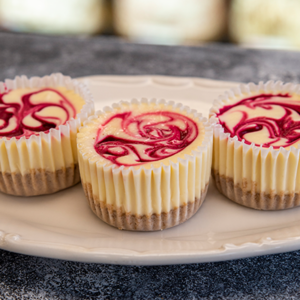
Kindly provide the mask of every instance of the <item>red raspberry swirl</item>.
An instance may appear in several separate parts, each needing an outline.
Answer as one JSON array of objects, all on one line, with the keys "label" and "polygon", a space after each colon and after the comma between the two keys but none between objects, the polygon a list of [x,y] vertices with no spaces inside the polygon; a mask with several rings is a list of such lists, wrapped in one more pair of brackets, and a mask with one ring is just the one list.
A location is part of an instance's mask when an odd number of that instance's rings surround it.
[{"label": "red raspberry swirl", "polygon": [[[247,140],[247,134],[258,132],[262,130],[267,130],[268,134],[267,141],[261,145],[264,147],[268,147],[273,146],[274,150],[281,147],[288,147],[300,141],[300,100],[293,100],[291,95],[287,94],[261,94],[241,100],[233,105],[227,105],[221,108],[217,116],[224,129],[224,131],[230,133],[231,137],[237,136],[240,141],[244,139],[246,144],[251,144],[251,141]],[[222,116],[237,111],[241,113],[241,118],[236,122],[234,127],[229,127],[226,121],[222,121]],[[260,109],[261,114],[259,115],[255,114],[255,109]],[[281,112],[279,117],[274,111],[278,112],[279,107]],[[260,146],[260,144],[253,143],[257,146]],[[250,112],[253,111],[253,116]],[[245,110],[247,107],[247,113]]]},{"label": "red raspberry swirl", "polygon": [[[174,112],[166,111],[159,111],[157,112],[151,112],[138,115],[134,115],[130,112],[119,113],[114,115],[104,122],[98,129],[96,141],[94,147],[97,153],[106,159],[119,166],[132,166],[161,160],[176,154],[184,149],[194,141],[198,135],[198,127],[196,123],[186,116]],[[116,134],[112,135],[105,135],[104,131],[106,126],[112,122],[116,121],[118,118],[121,122],[121,126],[120,130],[127,137],[121,137]],[[134,159],[134,163],[127,164],[119,162],[125,155]]]},{"label": "red raspberry swirl", "polygon": [[[14,102],[5,103],[4,96],[10,93],[10,91],[0,94],[0,137],[5,137],[10,138],[15,137],[18,139],[24,136],[28,138],[33,134],[37,135],[39,131],[47,133],[51,128],[55,128],[60,125],[63,124],[71,118],[76,118],[76,110],[72,103],[57,90],[50,88],[44,88],[37,91],[22,95],[21,99],[18,99]],[[31,102],[31,96],[41,93],[46,91],[50,91],[57,94],[61,99],[58,104],[45,101],[41,103],[35,104]],[[42,109],[54,107],[61,109],[65,112],[65,117],[62,119],[54,115],[45,116],[41,116]],[[26,125],[24,122],[25,117],[32,120],[35,126]]]}]

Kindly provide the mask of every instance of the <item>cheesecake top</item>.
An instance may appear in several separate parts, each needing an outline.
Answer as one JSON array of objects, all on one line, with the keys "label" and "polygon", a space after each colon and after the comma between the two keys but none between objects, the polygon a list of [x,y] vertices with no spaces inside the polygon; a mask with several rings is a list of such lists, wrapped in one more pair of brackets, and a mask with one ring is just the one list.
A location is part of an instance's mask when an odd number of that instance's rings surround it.
[{"label": "cheesecake top", "polygon": [[123,103],[113,109],[102,112],[96,117],[80,129],[78,140],[81,151],[88,153],[103,164],[113,164],[119,167],[138,167],[142,165],[147,169],[153,167],[157,167],[162,161],[165,165],[169,165],[170,161],[175,162],[180,158],[184,159],[186,154],[192,156],[192,151],[197,149],[203,142],[205,135],[205,127],[203,123],[199,121],[199,116],[196,112],[189,113],[171,105],[152,103],[131,103],[129,104]]},{"label": "cheesecake top", "polygon": [[241,99],[231,104],[223,106],[216,115],[225,132],[230,133],[231,137],[237,137],[240,141],[244,140],[246,144],[253,144],[257,146],[270,147],[277,149],[281,147],[286,148],[294,146],[300,142],[300,96],[287,93],[270,94],[265,93]]},{"label": "cheesecake top", "polygon": [[0,94],[0,138],[3,137],[10,138],[14,137],[18,139],[24,136],[28,138],[32,135],[36,135],[40,132],[48,133],[51,128],[55,128],[66,123],[70,119],[75,118],[82,108],[85,102],[82,97],[77,94],[73,91],[62,87],[50,88],[46,87],[44,88],[22,88],[14,90],[10,90]]},{"label": "cheesecake top", "polygon": [[184,149],[192,143],[198,135],[199,131],[196,122],[184,115],[166,110],[146,112],[133,111],[129,110],[124,112],[114,114],[99,124],[94,146],[97,153],[106,159],[119,166],[121,165],[130,166],[146,163],[153,162],[167,158],[176,154]]}]

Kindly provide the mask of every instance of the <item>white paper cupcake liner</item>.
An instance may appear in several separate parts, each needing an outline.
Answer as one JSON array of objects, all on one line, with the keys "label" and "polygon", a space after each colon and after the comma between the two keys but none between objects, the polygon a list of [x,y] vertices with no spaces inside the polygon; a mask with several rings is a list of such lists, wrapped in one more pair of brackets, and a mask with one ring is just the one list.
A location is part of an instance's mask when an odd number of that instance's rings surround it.
[{"label": "white paper cupcake liner", "polygon": [[[220,124],[216,124],[214,128],[214,139],[213,154],[212,173],[219,191],[233,201],[245,206],[262,210],[277,210],[291,208],[300,205],[300,180],[299,149],[292,146],[288,151],[284,148],[274,149],[272,146],[268,148],[260,146],[246,144],[244,140],[239,141],[237,137],[230,137],[230,133],[225,133],[223,128]],[[295,84],[269,81],[265,84],[261,82],[257,85],[250,83],[231,90],[218,98],[214,103],[210,111],[210,116],[212,121],[218,122],[216,115],[223,106],[245,98],[263,93],[286,93],[299,94],[300,90],[300,85]]]},{"label": "white paper cupcake liner", "polygon": [[[211,122],[204,118],[194,110],[180,104],[153,99],[141,99],[141,101],[133,100],[129,104],[146,103],[165,104],[194,118],[204,124],[204,138],[201,145],[195,147],[191,153],[168,164],[160,163],[158,167],[146,168],[142,165],[133,167],[118,166],[110,163],[103,163],[98,154],[86,143],[84,134],[78,133],[78,150],[81,179],[90,207],[97,216],[107,223],[120,229],[148,231],[165,229],[179,224],[190,218],[200,207],[205,197],[209,181],[211,168],[213,131]],[[99,111],[85,122],[83,126],[90,126],[103,112]],[[111,111],[111,108],[105,108],[104,111]],[[115,108],[122,103],[113,105]]]},{"label": "white paper cupcake liner", "polygon": [[52,193],[80,182],[78,163],[76,139],[77,133],[81,125],[88,117],[94,113],[94,102],[91,94],[86,86],[67,76],[58,73],[40,78],[36,77],[28,78],[25,76],[17,77],[13,80],[5,80],[5,82],[0,82],[0,93],[10,90],[14,90],[20,88],[64,87],[80,95],[86,101],[81,111],[77,114],[76,119],[71,119],[64,124],[52,129],[47,133],[41,132],[37,135],[31,135],[28,139],[24,136],[19,139],[2,137],[0,140],[0,191],[9,194],[21,196],[31,196]]}]

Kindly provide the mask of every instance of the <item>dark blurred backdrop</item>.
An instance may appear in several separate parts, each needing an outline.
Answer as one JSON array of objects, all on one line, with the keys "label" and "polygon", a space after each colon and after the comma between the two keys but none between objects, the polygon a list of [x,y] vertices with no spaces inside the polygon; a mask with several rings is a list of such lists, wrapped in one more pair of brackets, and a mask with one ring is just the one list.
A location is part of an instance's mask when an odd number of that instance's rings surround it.
[{"label": "dark blurred backdrop", "polygon": [[2,30],[57,35],[117,35],[135,42],[160,44],[195,45],[210,42],[223,42],[234,43],[247,47],[291,49],[295,50],[300,49],[300,36],[297,31],[300,27],[300,0],[294,0],[160,0],[0,0],[0,25]]}]

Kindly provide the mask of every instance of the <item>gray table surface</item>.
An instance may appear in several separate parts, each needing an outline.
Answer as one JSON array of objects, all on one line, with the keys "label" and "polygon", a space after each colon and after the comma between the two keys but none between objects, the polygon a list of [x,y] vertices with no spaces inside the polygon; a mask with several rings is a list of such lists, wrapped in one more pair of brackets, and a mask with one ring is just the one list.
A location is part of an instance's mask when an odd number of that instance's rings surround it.
[{"label": "gray table surface", "polygon": [[[300,251],[224,262],[185,265],[141,267],[131,266],[120,266],[72,262],[22,255],[0,250],[0,299],[300,299]],[[56,71],[75,77],[100,74],[130,75],[151,74],[198,77],[245,82],[254,81],[278,80],[300,82],[300,52],[251,50],[222,44],[215,44],[203,47],[174,47],[141,45],[127,43],[119,39],[107,37],[79,38],[49,37],[4,33],[0,33],[0,80],[23,74],[30,76],[42,76]]]}]

